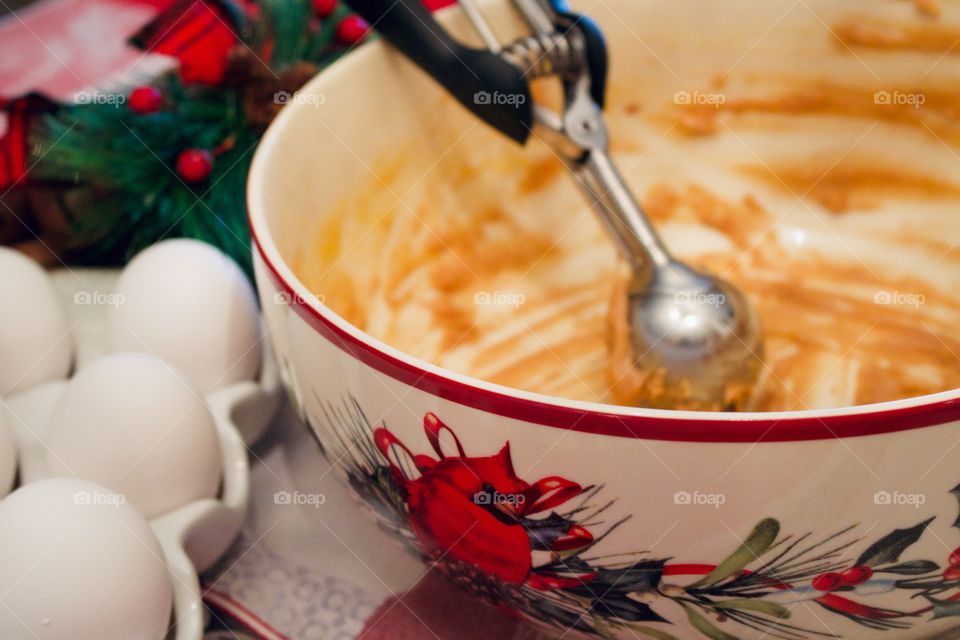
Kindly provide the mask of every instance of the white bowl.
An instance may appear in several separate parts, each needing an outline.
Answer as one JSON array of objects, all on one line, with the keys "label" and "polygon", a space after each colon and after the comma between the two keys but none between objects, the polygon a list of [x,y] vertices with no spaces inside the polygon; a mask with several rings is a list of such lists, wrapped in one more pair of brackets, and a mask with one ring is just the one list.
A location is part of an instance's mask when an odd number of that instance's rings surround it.
[{"label": "white bowl", "polygon": [[[258,150],[249,179],[249,206],[261,300],[284,382],[324,453],[398,538],[467,588],[549,626],[620,638],[928,638],[958,627],[960,576],[948,559],[959,545],[957,454],[960,391],[847,408],[732,414],[655,411],[568,400],[504,387],[436,366],[382,343],[346,321],[305,286],[292,266],[309,256],[317,228],[344,198],[374,182],[379,163],[402,157],[426,177],[435,163],[466,156],[481,164],[507,154],[522,158],[536,150],[517,150],[469,118],[422,74],[379,41],[360,48],[310,82],[272,124]],[[639,85],[644,109],[670,109],[706,95],[717,72],[747,79],[790,63],[797,73],[777,78],[784,91],[818,73],[844,72],[893,96],[900,83],[930,68],[928,82],[945,77],[936,51],[893,53],[837,44],[830,27],[861,13],[925,26],[908,3],[746,2],[611,0],[577,5],[598,20],[612,48],[611,118],[616,132],[625,95]],[[687,171],[728,194],[745,188],[715,168],[732,152],[814,144],[799,134],[754,137],[732,131],[718,142],[687,140],[681,155],[658,155],[628,176],[657,169],[657,158],[678,161],[660,168],[660,175]],[[915,163],[955,162],[954,151],[935,140],[923,143],[926,160],[899,146],[897,153]],[[824,137],[838,143],[859,133],[841,116],[823,119]],[[501,34],[522,32],[505,3],[485,4]],[[816,250],[845,251],[842,237],[830,222]],[[442,16],[461,35],[469,32],[457,10]],[[513,503],[513,517],[498,516],[491,502]]]}]

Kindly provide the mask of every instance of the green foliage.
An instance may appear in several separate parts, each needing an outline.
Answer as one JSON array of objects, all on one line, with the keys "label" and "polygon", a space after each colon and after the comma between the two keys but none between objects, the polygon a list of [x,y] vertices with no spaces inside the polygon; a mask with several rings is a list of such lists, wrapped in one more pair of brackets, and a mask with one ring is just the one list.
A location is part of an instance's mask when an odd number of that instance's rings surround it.
[{"label": "green foliage", "polygon": [[334,13],[318,25],[311,22],[312,4],[309,0],[265,0],[259,4],[264,19],[255,24],[249,42],[251,47],[259,51],[270,51],[269,64],[275,69],[281,69],[298,61],[306,61],[323,65],[328,64],[343,54],[343,49],[334,44],[336,24],[350,12],[343,3],[339,3]]},{"label": "green foliage", "polygon": [[[244,182],[252,153],[258,138],[246,123],[235,91],[183,87],[175,75],[166,76],[160,84],[171,107],[150,115],[135,114],[125,105],[86,104],[65,106],[55,115],[47,116],[33,136],[34,152],[38,160],[33,174],[40,179],[85,186],[102,195],[96,202],[96,209],[75,217],[76,235],[102,238],[94,251],[101,256],[112,255],[121,246],[126,257],[165,237],[187,236],[207,241],[223,249],[245,267],[249,266],[249,240],[245,225]],[[217,156],[210,180],[194,185],[187,184],[175,173],[178,154],[189,147],[224,150]]]},{"label": "green foliage", "polygon": [[[249,166],[261,132],[247,120],[242,96],[236,87],[183,86],[176,72],[161,77],[155,83],[165,94],[164,109],[146,116],[132,112],[126,104],[70,104],[43,119],[31,134],[34,177],[95,192],[95,209],[71,212],[76,237],[98,239],[80,261],[95,264],[124,262],[145,247],[167,237],[191,237],[219,246],[250,273],[250,243],[246,220],[245,185]],[[349,11],[342,4],[322,25],[313,20],[310,0],[263,0],[257,20],[246,20],[241,30],[242,43],[277,74],[299,61],[325,66],[344,53],[334,41],[335,24]],[[202,183],[186,184],[176,173],[176,159],[183,150],[193,147],[208,149],[216,155],[212,175]]]},{"label": "green foliage", "polygon": [[696,583],[696,586],[708,586],[716,584],[737,573],[764,554],[776,540],[780,527],[779,522],[771,518],[767,518],[758,523],[747,538],[734,553],[729,556],[704,578]]}]

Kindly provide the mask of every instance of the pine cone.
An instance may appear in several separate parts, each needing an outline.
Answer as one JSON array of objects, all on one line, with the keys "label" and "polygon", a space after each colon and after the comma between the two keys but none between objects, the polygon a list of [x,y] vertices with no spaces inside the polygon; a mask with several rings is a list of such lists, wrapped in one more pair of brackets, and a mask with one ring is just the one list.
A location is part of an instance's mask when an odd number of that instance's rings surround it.
[{"label": "pine cone", "polygon": [[317,66],[307,62],[298,62],[283,70],[276,72],[272,70],[249,50],[243,47],[236,47],[230,54],[225,80],[225,84],[235,89],[239,95],[248,121],[256,128],[265,129],[285,104],[285,100],[277,98],[283,94],[292,95],[319,71]]}]

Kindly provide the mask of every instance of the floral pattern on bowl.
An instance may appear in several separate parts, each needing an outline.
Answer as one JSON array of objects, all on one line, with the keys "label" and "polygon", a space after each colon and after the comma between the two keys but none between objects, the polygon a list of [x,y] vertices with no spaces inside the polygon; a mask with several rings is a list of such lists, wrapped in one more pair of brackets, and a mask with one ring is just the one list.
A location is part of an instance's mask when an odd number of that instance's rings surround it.
[{"label": "floral pattern on bowl", "polygon": [[[327,402],[320,420],[306,416],[312,430],[335,435],[349,453],[342,459],[351,485],[388,528],[401,535],[412,551],[429,560],[459,586],[564,632],[572,629],[599,637],[614,637],[616,631],[628,631],[660,640],[679,640],[670,630],[671,620],[658,612],[657,601],[669,598],[683,609],[690,625],[708,640],[735,640],[738,626],[779,638],[794,639],[843,637],[791,623],[791,607],[812,602],[830,615],[841,616],[873,630],[904,629],[929,618],[960,616],[960,547],[941,562],[912,556],[909,549],[923,536],[934,517],[892,531],[870,542],[855,523],[833,532],[786,534],[777,519],[765,518],[756,524],[740,546],[714,564],[690,563],[675,558],[650,558],[646,552],[608,557],[603,552],[604,538],[630,517],[603,525],[603,514],[614,502],[603,497],[603,485],[584,485],[556,475],[529,482],[516,474],[508,441],[494,455],[469,456],[452,428],[431,412],[423,416],[423,430],[433,454],[418,453],[385,427],[373,427],[355,397],[338,406]],[[870,602],[894,590],[906,593],[918,606],[900,611]],[[960,500],[960,484],[950,492]]]}]

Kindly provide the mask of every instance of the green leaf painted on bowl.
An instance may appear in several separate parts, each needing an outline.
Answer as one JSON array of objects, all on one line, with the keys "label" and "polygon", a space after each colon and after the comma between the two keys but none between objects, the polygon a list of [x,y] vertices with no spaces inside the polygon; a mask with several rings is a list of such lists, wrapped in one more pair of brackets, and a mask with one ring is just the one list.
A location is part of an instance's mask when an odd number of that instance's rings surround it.
[{"label": "green leaf painted on bowl", "polygon": [[720,629],[714,625],[689,605],[682,604],[691,625],[704,635],[711,640],[741,640],[736,636],[732,635]]},{"label": "green leaf painted on bowl", "polygon": [[933,608],[933,618],[935,619],[960,616],[960,602],[954,601],[938,600],[926,595],[926,598],[931,604]]},{"label": "green leaf painted on bowl", "polygon": [[713,605],[719,609],[727,609],[744,610],[762,613],[775,618],[789,618],[791,614],[787,608],[777,603],[756,599],[752,599],[740,598],[714,602]]},{"label": "green leaf painted on bowl", "polygon": [[636,625],[628,625],[628,627],[631,631],[648,636],[657,640],[678,640],[678,638],[670,633],[649,627]]},{"label": "green leaf painted on bowl", "polygon": [[886,567],[879,568],[875,570],[878,573],[890,573],[902,575],[921,575],[937,571],[939,570],[939,565],[933,561],[925,560],[913,560]]},{"label": "green leaf painted on bowl", "polygon": [[709,586],[717,583],[739,572],[766,552],[776,539],[781,526],[777,520],[770,518],[766,518],[758,523],[750,534],[735,552],[729,556],[704,578],[691,586],[698,587]]},{"label": "green leaf painted on bowl", "polygon": [[592,612],[604,617],[637,622],[669,622],[655,612],[647,603],[639,602],[620,592],[613,592],[593,601],[591,608]]},{"label": "green leaf painted on bowl", "polygon": [[904,529],[897,529],[882,538],[866,549],[857,560],[855,565],[875,566],[897,562],[901,554],[912,545],[917,542],[927,527],[934,519],[932,517],[912,527]]}]

